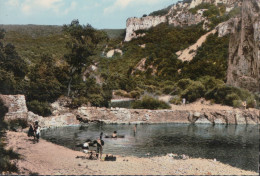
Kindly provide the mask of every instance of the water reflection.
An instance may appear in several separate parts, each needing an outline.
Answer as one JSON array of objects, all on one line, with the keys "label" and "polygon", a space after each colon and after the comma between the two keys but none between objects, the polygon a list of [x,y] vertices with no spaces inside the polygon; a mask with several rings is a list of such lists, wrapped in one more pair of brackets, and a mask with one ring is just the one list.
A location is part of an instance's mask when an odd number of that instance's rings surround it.
[{"label": "water reflection", "polygon": [[258,171],[258,163],[259,139],[258,126],[250,126],[242,125],[238,126],[232,125],[228,126],[222,125],[203,125],[181,124],[160,124],[156,125],[138,125],[134,133],[134,125],[93,125],[86,127],[69,127],[45,130],[42,134],[43,138],[53,142],[70,148],[74,150],[81,150],[75,146],[89,138],[93,140],[98,138],[101,131],[105,134],[111,134],[115,131],[117,131],[119,135],[124,134],[126,138],[118,139],[104,139],[105,142],[104,153],[109,153],[119,155],[132,155],[140,157],[145,157],[145,154],[149,153],[153,156],[158,155],[164,155],[168,153],[184,154],[192,157],[199,158],[197,157],[212,159],[216,158],[217,160],[235,167],[237,167],[248,170]]}]

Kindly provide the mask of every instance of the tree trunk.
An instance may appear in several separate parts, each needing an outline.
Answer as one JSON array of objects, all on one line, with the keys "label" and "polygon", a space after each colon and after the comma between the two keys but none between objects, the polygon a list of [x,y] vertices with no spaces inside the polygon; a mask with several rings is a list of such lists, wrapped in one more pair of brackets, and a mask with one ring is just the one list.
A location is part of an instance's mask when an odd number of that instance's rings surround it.
[{"label": "tree trunk", "polygon": [[71,76],[68,86],[68,92],[67,96],[69,97],[70,96],[71,88],[72,77]]}]

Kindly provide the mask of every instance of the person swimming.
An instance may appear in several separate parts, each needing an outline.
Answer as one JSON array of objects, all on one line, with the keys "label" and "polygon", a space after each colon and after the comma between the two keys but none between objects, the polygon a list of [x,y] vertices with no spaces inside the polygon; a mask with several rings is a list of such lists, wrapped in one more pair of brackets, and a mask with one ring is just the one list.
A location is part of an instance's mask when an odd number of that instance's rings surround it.
[{"label": "person swimming", "polygon": [[113,135],[112,133],[112,138],[117,138],[117,131],[114,131]]}]

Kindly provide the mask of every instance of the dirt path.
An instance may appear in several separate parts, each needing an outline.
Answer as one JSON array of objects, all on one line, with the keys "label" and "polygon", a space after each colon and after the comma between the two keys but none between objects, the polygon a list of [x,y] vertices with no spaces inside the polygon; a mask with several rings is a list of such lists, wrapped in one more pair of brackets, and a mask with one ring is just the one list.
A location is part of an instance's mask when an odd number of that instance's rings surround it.
[{"label": "dirt path", "polygon": [[183,61],[190,61],[195,57],[197,49],[205,42],[207,38],[210,34],[214,34],[216,33],[216,29],[215,29],[211,31],[202,36],[201,37],[196,43],[189,47],[184,50],[176,52],[177,56],[178,54],[178,59],[182,60]]},{"label": "dirt path", "polygon": [[109,161],[99,161],[95,160],[93,161],[84,159],[76,158],[78,156],[84,156],[84,154],[80,152],[71,150],[61,146],[59,146],[41,139],[39,143],[34,144],[31,140],[28,139],[25,133],[7,132],[7,136],[8,148],[12,148],[23,156],[23,160],[18,160],[17,165],[21,172],[20,174],[24,174],[37,173],[43,175],[65,175],[69,174],[76,175],[108,175],[106,174],[115,175],[168,175],[212,175],[259,175],[254,172],[246,171],[223,164],[217,161],[202,159],[196,159],[178,160],[168,156],[148,158],[124,157],[117,157],[117,161],[113,162]]}]

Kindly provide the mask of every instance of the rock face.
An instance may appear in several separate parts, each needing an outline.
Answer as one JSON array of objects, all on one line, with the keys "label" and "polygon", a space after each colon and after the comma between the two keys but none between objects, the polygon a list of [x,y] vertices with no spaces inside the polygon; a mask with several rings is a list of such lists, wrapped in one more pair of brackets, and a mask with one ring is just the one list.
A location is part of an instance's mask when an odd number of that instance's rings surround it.
[{"label": "rock face", "polygon": [[83,119],[87,119],[89,121],[98,121],[103,122],[109,124],[126,124],[130,123],[134,124],[147,123],[192,123],[215,124],[259,124],[260,117],[258,110],[253,110],[247,111],[243,110],[235,109],[231,111],[223,110],[214,110],[204,109],[200,111],[176,110],[138,110],[134,109],[114,108],[109,109],[103,108],[84,107],[80,107],[77,111],[78,115]]},{"label": "rock face", "polygon": [[227,80],[227,84],[238,87],[245,88],[251,91],[256,92],[260,92],[260,0],[244,0],[242,7],[242,16],[240,20],[234,23],[234,31],[232,35],[231,34],[229,53],[229,62]]},{"label": "rock face", "polygon": [[106,56],[109,58],[113,57],[115,53],[119,53],[122,57],[123,53],[122,50],[118,49],[114,49],[109,51],[108,52]]},{"label": "rock face", "polygon": [[23,95],[0,95],[0,99],[2,99],[6,107],[8,107],[8,112],[5,116],[5,120],[8,121],[16,119],[27,119],[27,115],[28,111],[26,104],[25,96]]},{"label": "rock face", "polygon": [[[203,16],[204,11],[208,9],[202,9],[198,10],[196,14],[192,14],[189,10],[189,9],[193,8],[202,3],[209,3],[217,5],[220,4],[225,4],[226,6],[226,11],[230,11],[232,9],[236,6],[238,6],[241,4],[241,0],[192,0],[190,3],[186,2],[179,2],[172,6],[169,11],[168,14],[161,16],[148,16],[140,18],[135,18],[137,17],[127,19],[126,30],[126,34],[125,41],[130,41],[134,38],[145,35],[143,34],[136,35],[136,31],[141,30],[146,30],[152,27],[154,27],[162,23],[166,23],[166,22],[171,25],[178,26],[188,26],[192,25],[197,24],[204,21],[206,23],[207,23],[207,19]],[[204,25],[204,29],[208,29],[206,25]]]},{"label": "rock face", "polygon": [[148,29],[152,27],[154,27],[158,25],[167,21],[166,17],[164,16],[161,17],[157,16],[158,17],[146,16],[148,17],[138,18],[131,18],[127,19],[127,23],[126,34],[125,41],[129,41],[137,37],[135,31]]},{"label": "rock face", "polygon": [[189,8],[193,8],[197,6],[202,3],[210,3],[215,5],[222,4],[226,4],[228,8],[234,7],[234,5],[241,2],[240,0],[192,0],[192,2],[190,4]]},{"label": "rock face", "polygon": [[53,105],[54,113],[54,115],[49,117],[44,117],[37,115],[32,112],[28,111],[26,104],[25,96],[23,95],[0,95],[0,99],[2,99],[4,104],[8,107],[8,112],[5,116],[5,121],[11,121],[17,119],[24,119],[28,121],[29,123],[37,121],[39,121],[40,126],[43,128],[54,127],[70,125],[76,125],[80,124],[80,122],[77,118],[75,114],[71,113],[69,109],[64,107],[61,101],[60,100],[59,105],[56,101]]}]

